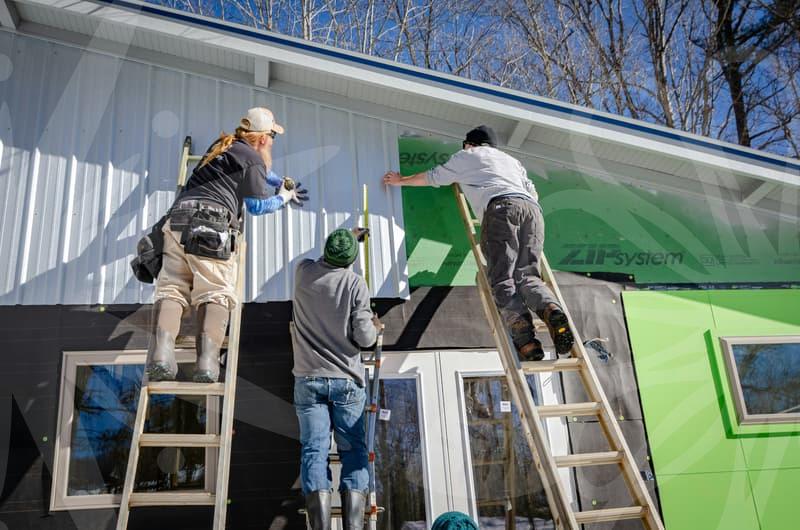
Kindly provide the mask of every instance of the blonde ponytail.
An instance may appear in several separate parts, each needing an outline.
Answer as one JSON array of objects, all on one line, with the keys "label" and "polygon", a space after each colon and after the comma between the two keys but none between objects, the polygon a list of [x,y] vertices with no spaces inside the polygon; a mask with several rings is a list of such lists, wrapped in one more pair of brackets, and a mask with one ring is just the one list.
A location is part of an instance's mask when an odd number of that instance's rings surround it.
[{"label": "blonde ponytail", "polygon": [[255,145],[261,137],[268,133],[262,132],[251,132],[238,126],[234,134],[227,134],[223,132],[202,160],[198,167],[202,167],[218,156],[226,152],[237,139],[243,139],[251,145]]}]

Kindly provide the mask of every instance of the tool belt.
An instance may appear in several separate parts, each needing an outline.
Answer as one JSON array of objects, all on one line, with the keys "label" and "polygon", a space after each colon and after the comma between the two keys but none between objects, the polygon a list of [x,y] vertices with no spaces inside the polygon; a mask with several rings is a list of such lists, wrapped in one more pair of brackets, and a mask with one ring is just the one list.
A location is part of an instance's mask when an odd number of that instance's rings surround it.
[{"label": "tool belt", "polygon": [[180,242],[183,246],[185,253],[205,257],[227,261],[236,250],[236,245],[239,235],[239,222],[226,208],[209,202],[192,200],[182,202],[173,206],[168,213],[171,231],[181,232]]}]

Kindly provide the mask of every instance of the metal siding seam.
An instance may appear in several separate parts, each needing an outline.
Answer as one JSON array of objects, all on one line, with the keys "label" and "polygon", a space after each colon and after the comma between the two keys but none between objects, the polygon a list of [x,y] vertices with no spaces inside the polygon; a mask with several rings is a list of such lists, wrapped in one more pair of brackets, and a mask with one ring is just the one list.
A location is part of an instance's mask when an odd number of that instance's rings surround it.
[{"label": "metal siding seam", "polygon": [[[259,223],[256,222],[257,218],[244,212],[245,223],[244,227],[248,244],[246,259],[246,271],[239,271],[239,274],[246,274],[245,279],[245,286],[244,293],[250,293],[245,296],[247,301],[254,301],[257,297],[258,283],[256,280],[259,276],[258,265],[260,261],[257,257],[259,254]],[[251,107],[257,106],[255,90],[251,88],[250,93],[250,103]]]},{"label": "metal siding seam", "polygon": [[[353,202],[351,211],[355,212],[355,224],[359,225],[362,213],[361,208],[361,194],[359,188],[357,142],[355,136],[355,130],[353,113],[348,111],[349,134],[351,147],[350,154],[352,169],[351,173],[352,177]],[[363,274],[363,257],[360,252],[359,263],[359,268]]]},{"label": "metal siding seam", "polygon": [[[290,269],[294,251],[293,231],[292,228],[291,209],[288,207],[284,207],[284,237],[285,247],[283,268],[285,272],[284,283],[284,294],[278,299],[291,300],[293,291],[290,283],[293,273]],[[281,96],[282,113],[287,124],[289,123],[287,99],[285,96]],[[284,162],[284,172],[287,169]],[[287,150],[285,146],[284,153],[285,155]],[[276,269],[275,274],[279,273]],[[286,142],[288,145],[288,137]],[[276,240],[276,245],[279,244]]]},{"label": "metal siding seam", "polygon": [[[140,186],[140,199],[139,203],[142,207],[139,223],[139,237],[142,237],[150,226],[148,221],[149,209],[149,197],[147,193],[147,184],[150,178],[151,146],[152,95],[153,87],[153,66],[148,64],[147,71],[147,92],[145,108],[145,115],[146,119],[144,129],[142,171]],[[139,287],[138,303],[143,304],[154,292],[153,288],[142,282],[137,282]],[[132,271],[127,272],[132,276]],[[146,291],[148,295],[146,298],[145,293]]]},{"label": "metal siding seam", "polygon": [[17,303],[24,302],[24,298],[25,284],[27,280],[27,271],[29,259],[33,220],[38,184],[38,170],[40,159],[40,152],[37,146],[33,151],[33,157],[28,169],[29,186],[27,192],[28,198],[23,216],[25,220],[24,231],[23,235],[20,241],[21,251],[21,258],[18,264],[17,282],[17,293],[16,297]]},{"label": "metal siding seam", "polygon": [[317,188],[320,199],[319,203],[320,209],[317,213],[318,234],[317,234],[315,248],[323,248],[324,244],[324,238],[326,237],[325,226],[327,222],[326,203],[325,199],[326,197],[323,179],[321,172],[322,168],[322,159],[321,155],[322,147],[322,131],[320,119],[320,105],[316,103],[314,109],[315,115],[316,137],[316,143],[317,147],[315,149],[316,165]]},{"label": "metal siding seam", "polygon": [[[392,259],[392,268],[394,272],[394,290],[397,296],[401,297],[403,293],[403,289],[401,289],[400,268],[400,253],[405,251],[397,246],[395,237],[396,223],[394,203],[394,188],[381,184],[387,201],[388,207],[389,240]],[[392,165],[389,160],[389,140],[386,133],[386,122],[382,122],[384,153],[384,165],[388,170]],[[396,127],[393,123],[394,137],[394,144],[397,140]],[[386,278],[388,281],[388,273]]]}]

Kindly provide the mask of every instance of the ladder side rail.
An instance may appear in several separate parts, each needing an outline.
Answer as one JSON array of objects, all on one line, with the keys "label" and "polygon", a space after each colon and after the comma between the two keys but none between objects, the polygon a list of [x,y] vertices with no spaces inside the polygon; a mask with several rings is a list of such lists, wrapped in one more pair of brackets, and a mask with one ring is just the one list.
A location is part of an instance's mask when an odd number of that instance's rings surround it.
[{"label": "ladder side rail", "polygon": [[383,329],[380,329],[377,336],[374,354],[374,367],[373,376],[370,393],[370,407],[371,413],[369,416],[367,438],[368,464],[369,488],[369,526],[370,530],[374,530],[377,526],[377,507],[376,484],[375,457],[375,439],[377,420],[380,411],[379,394],[379,383],[383,341]]},{"label": "ladder side rail", "polygon": [[592,364],[589,360],[583,344],[560,290],[554,275],[544,254],[542,260],[542,277],[553,292],[560,304],[575,338],[575,343],[572,349],[572,355],[583,359],[580,372],[584,387],[591,400],[601,404],[601,410],[598,416],[601,426],[611,446],[611,451],[622,451],[623,457],[620,466],[624,478],[635,503],[647,509],[643,519],[648,528],[662,530],[664,527],[654,503],[640,474],[630,449],[620,427],[613,414],[612,409]]},{"label": "ladder side rail", "polygon": [[[367,443],[368,461],[369,519],[369,530],[377,530],[377,509],[374,439],[375,435],[377,418],[379,413],[379,382],[384,330],[382,325],[377,334],[375,346],[372,356],[374,367],[371,389],[368,394],[370,401],[368,410]],[[370,235],[368,230],[364,238],[364,275],[368,289],[372,294],[372,286],[370,268]],[[367,183],[362,185],[363,226],[369,229],[370,224],[369,211],[369,199]],[[365,383],[369,385],[369,380]]]},{"label": "ladder side rail", "polygon": [[149,406],[149,396],[146,384],[146,374],[139,392],[139,400],[137,406],[137,412],[133,427],[133,434],[131,442],[124,486],[117,521],[116,530],[126,530],[130,511],[130,505],[131,497],[135,484],[135,477],[138,466],[138,462],[140,450],[140,440],[143,433],[144,427]]},{"label": "ladder side rail", "polygon": [[225,530],[228,499],[227,497],[230,473],[230,465],[236,385],[237,380],[239,347],[241,333],[242,307],[244,303],[244,282],[247,245],[245,241],[241,240],[237,258],[238,262],[236,289],[239,300],[233,312],[231,320],[230,335],[226,357],[225,390],[222,407],[222,419],[217,469],[214,520],[213,530]]},{"label": "ladder side rail", "polygon": [[188,165],[189,161],[192,156],[190,153],[191,152],[192,142],[191,136],[186,136],[182,147],[178,169],[178,175],[176,193],[180,193],[183,189],[186,183],[188,170]]},{"label": "ladder side rail", "polygon": [[561,529],[577,529],[577,524],[558,477],[558,472],[546,443],[541,420],[536,409],[524,372],[511,345],[505,328],[500,320],[499,312],[494,302],[486,273],[485,261],[475,236],[475,230],[468,204],[457,183],[453,188],[462,218],[478,268],[477,281],[481,300],[499,351],[498,352],[505,371],[514,400],[518,405],[521,422],[526,440],[530,448],[545,491],[556,528]]}]

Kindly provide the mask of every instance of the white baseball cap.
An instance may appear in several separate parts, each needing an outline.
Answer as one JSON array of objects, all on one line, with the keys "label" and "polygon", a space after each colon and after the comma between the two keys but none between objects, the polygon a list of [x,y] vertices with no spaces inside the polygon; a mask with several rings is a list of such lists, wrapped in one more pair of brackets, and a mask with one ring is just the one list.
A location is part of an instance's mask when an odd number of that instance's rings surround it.
[{"label": "white baseball cap", "polygon": [[255,107],[248,110],[247,115],[240,120],[240,127],[250,132],[267,132],[274,131],[279,134],[284,134],[284,128],[276,123],[274,117],[271,111],[264,107]]}]

